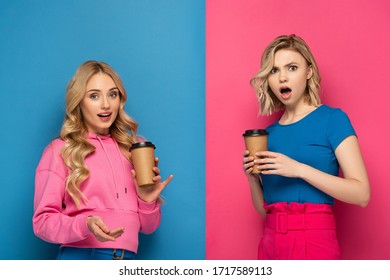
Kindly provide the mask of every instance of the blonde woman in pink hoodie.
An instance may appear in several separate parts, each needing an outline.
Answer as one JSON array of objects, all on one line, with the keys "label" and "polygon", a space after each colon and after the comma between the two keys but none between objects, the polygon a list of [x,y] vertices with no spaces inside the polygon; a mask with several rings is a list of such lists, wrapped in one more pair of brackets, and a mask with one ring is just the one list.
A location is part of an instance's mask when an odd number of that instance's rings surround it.
[{"label": "blonde woman in pink hoodie", "polygon": [[150,234],[159,226],[161,217],[160,205],[162,201],[160,197],[162,190],[172,181],[173,175],[162,181],[156,157],[154,186],[139,188],[134,180],[136,175],[131,160],[130,147],[139,140],[137,136],[137,123],[125,113],[124,108],[127,97],[122,81],[114,69],[104,62],[88,61],[80,65],[67,87],[66,98],[66,114],[59,138],[51,142],[45,149],[36,170],[33,224],[34,234],[47,242],[61,244],[57,259],[134,259],[137,253],[139,232]]}]

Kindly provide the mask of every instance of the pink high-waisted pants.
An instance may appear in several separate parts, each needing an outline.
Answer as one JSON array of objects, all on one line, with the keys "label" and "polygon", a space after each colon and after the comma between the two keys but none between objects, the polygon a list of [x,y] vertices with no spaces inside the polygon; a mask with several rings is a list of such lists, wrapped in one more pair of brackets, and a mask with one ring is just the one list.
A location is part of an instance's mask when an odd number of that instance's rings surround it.
[{"label": "pink high-waisted pants", "polygon": [[336,225],[332,205],[324,204],[316,204],[306,203],[302,204],[293,202],[289,204],[284,202],[265,205],[264,207],[267,211],[264,227],[264,232],[259,245],[258,258],[262,260],[331,260],[340,259],[340,250],[336,234]]}]

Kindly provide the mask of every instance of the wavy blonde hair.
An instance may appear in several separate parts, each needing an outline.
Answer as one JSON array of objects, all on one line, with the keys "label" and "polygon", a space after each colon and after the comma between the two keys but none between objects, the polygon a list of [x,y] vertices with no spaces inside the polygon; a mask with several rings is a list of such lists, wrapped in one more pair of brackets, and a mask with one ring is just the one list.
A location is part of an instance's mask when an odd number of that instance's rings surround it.
[{"label": "wavy blonde hair", "polygon": [[84,63],[79,66],[74,75],[67,85],[66,98],[66,113],[60,134],[60,137],[66,142],[61,152],[66,166],[71,170],[66,182],[66,189],[78,208],[83,200],[84,203],[86,199],[80,188],[81,183],[89,177],[90,173],[84,161],[86,157],[94,151],[95,147],[87,140],[86,136],[88,131],[84,121],[80,106],[85,94],[87,83],[92,76],[98,73],[103,73],[109,75],[113,80],[120,92],[120,105],[118,114],[114,122],[109,129],[110,134],[118,143],[121,150],[128,151],[132,144],[136,142],[136,138],[138,123],[125,113],[124,108],[127,99],[127,95],[121,79],[114,69],[104,62],[99,62],[90,60]]},{"label": "wavy blonde hair", "polygon": [[308,64],[312,69],[313,74],[307,83],[305,101],[308,105],[318,106],[321,104],[320,95],[320,83],[321,79],[318,67],[314,57],[309,47],[303,39],[293,34],[291,35],[283,35],[279,36],[270,43],[263,52],[261,60],[261,67],[254,77],[251,78],[250,83],[256,93],[259,104],[259,115],[269,115],[284,108],[284,104],[279,101],[269,86],[268,81],[268,77],[273,67],[275,54],[278,50],[285,49],[289,49],[297,52],[303,56]]}]

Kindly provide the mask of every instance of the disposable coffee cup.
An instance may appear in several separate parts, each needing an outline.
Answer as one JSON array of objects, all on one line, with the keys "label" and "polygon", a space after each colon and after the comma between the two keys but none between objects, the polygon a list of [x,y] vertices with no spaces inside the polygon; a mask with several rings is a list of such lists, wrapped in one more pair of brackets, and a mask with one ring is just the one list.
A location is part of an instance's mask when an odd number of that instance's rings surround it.
[{"label": "disposable coffee cup", "polygon": [[138,142],[132,145],[130,149],[131,155],[132,160],[136,174],[136,180],[139,187],[145,187],[154,185],[153,178],[155,175],[153,168],[155,165],[155,160],[154,151],[156,147],[152,142],[144,141],[146,142]]},{"label": "disposable coffee cup", "polygon": [[[262,129],[254,129],[252,130],[246,130],[244,134],[243,135],[245,143],[246,148],[249,152],[250,155],[257,159],[256,152],[263,151],[267,151],[268,149],[268,133],[266,130]],[[259,165],[255,165],[253,168],[252,173],[258,174],[260,172],[258,168]]]}]

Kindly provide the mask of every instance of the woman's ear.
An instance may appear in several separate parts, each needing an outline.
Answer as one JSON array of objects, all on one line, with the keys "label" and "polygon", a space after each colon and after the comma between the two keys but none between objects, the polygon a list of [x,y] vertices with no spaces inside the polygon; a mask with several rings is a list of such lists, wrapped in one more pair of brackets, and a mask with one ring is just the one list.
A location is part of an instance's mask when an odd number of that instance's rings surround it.
[{"label": "woman's ear", "polygon": [[313,76],[313,72],[312,65],[309,65],[308,68],[307,76],[307,80],[308,80]]}]

